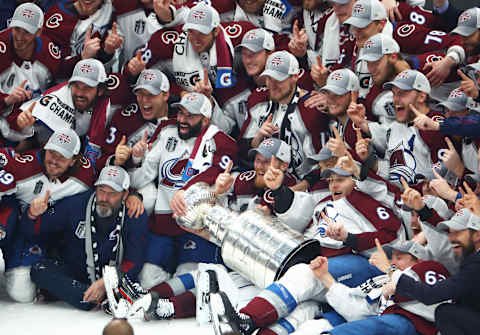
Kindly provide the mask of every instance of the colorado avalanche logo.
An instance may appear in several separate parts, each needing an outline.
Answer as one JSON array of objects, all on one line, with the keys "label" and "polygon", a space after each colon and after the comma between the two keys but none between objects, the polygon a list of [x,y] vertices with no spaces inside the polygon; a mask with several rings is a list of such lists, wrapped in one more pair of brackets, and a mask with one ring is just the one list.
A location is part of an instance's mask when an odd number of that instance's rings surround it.
[{"label": "colorado avalanche logo", "polygon": [[391,153],[389,158],[390,164],[390,169],[389,178],[391,181],[395,181],[399,182],[402,176],[409,184],[416,184],[416,169],[417,165],[416,160],[413,153],[413,149],[415,137],[413,134],[406,146],[401,142],[393,149],[389,151]]},{"label": "colorado avalanche logo", "polygon": [[61,58],[61,54],[60,50],[53,42],[49,42],[48,47],[48,49],[50,53],[55,59],[59,59]]},{"label": "colorado avalanche logo", "polygon": [[184,186],[183,173],[185,168],[187,164],[188,159],[183,159],[181,158],[189,154],[185,150],[185,153],[179,157],[168,160],[162,165],[161,170],[162,184],[170,188],[180,188]]},{"label": "colorado avalanche logo", "polygon": [[225,30],[228,36],[233,39],[239,37],[241,34],[243,30],[242,31],[242,26],[236,23],[235,24],[229,25],[225,27]]},{"label": "colorado avalanche logo", "polygon": [[428,56],[427,55],[426,62],[428,64],[442,60],[444,58],[440,55],[433,54]]}]

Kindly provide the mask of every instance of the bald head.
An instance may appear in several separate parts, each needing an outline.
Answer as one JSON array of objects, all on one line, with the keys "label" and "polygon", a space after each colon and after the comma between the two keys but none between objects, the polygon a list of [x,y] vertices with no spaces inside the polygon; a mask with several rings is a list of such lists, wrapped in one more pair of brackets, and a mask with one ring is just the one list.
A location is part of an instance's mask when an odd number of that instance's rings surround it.
[{"label": "bald head", "polygon": [[105,327],[103,331],[103,335],[134,335],[134,332],[132,327],[128,322],[126,319],[114,319],[108,323]]}]

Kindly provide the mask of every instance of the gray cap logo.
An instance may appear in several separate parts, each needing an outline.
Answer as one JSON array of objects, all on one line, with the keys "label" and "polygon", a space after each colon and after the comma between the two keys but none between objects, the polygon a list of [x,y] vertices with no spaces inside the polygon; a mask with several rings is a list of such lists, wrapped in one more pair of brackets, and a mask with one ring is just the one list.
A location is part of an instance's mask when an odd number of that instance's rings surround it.
[{"label": "gray cap logo", "polygon": [[270,61],[271,65],[275,67],[280,67],[283,63],[283,59],[279,56],[274,56]]},{"label": "gray cap logo", "polygon": [[204,19],[206,15],[206,13],[204,11],[196,9],[198,10],[192,10],[192,18],[197,21],[200,21]]},{"label": "gray cap logo", "polygon": [[90,73],[94,71],[91,65],[89,64],[82,64],[80,67],[80,71],[83,73]]},{"label": "gray cap logo", "polygon": [[365,12],[365,8],[362,3],[357,3],[353,8],[352,12],[356,14],[361,14]]}]

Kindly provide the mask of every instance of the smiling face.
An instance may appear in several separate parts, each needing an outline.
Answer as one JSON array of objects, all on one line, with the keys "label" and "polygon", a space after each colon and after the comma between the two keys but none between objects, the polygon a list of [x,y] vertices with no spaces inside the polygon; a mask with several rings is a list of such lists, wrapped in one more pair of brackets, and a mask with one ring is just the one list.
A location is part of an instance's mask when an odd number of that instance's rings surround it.
[{"label": "smiling face", "polygon": [[38,31],[36,34],[32,34],[25,30],[25,29],[18,27],[13,27],[12,30],[12,38],[14,49],[17,53],[21,53],[24,51],[28,52],[28,49],[33,47],[35,43],[35,38],[39,35]]},{"label": "smiling face", "polygon": [[461,261],[467,256],[471,254],[475,251],[474,238],[478,240],[478,236],[480,233],[476,232],[475,233],[468,229],[462,230],[450,230],[448,236],[453,248],[454,254],[457,261]]},{"label": "smiling face", "polygon": [[97,96],[100,96],[100,92],[98,88],[89,86],[82,82],[76,81],[71,84],[71,92],[74,105],[77,110],[81,111],[85,111],[92,107],[94,103]]},{"label": "smiling face", "polygon": [[338,95],[330,91],[326,91],[327,99],[328,115],[335,117],[339,117],[345,115],[349,105],[351,101],[351,92],[348,92],[342,95]]},{"label": "smiling face", "polygon": [[103,1],[104,0],[77,0],[75,3],[75,8],[76,6],[77,10],[81,16],[90,16],[96,12],[100,7]]},{"label": "smiling face", "polygon": [[154,95],[145,89],[141,88],[136,91],[137,100],[143,119],[148,120],[154,120],[166,116],[166,112],[168,108],[167,104],[168,96],[168,92],[161,92],[160,94]]},{"label": "smiling face", "polygon": [[476,32],[469,36],[463,37],[465,36],[461,36],[463,47],[466,53],[467,57],[470,56],[476,55],[476,54],[480,53],[480,30],[477,30]]},{"label": "smiling face", "polygon": [[192,114],[185,109],[185,108],[181,106],[177,114],[177,127],[180,139],[186,140],[190,138],[200,136],[201,132],[209,123],[209,119],[200,114]]},{"label": "smiling face", "polygon": [[377,34],[382,32],[384,26],[386,21],[382,20],[378,21],[377,19],[377,21],[373,21],[365,27],[363,28],[353,27],[353,33],[356,39],[356,41],[357,47],[362,48],[367,40],[371,37]]},{"label": "smiling face", "polygon": [[351,0],[346,4],[340,4],[335,2],[331,2],[332,8],[340,23],[341,24],[342,24],[351,16],[353,5],[354,4],[356,0]]},{"label": "smiling face", "polygon": [[242,62],[246,71],[249,76],[257,76],[263,72],[265,67],[266,62],[269,55],[268,50],[261,50],[257,52],[254,52],[245,47],[242,47],[241,54],[242,58]]},{"label": "smiling face", "polygon": [[193,29],[188,29],[188,40],[191,45],[193,50],[198,53],[207,52],[212,46],[215,40],[216,35],[218,34],[216,28],[211,32],[207,34],[204,34],[198,31]]},{"label": "smiling face", "polygon": [[418,108],[418,104],[422,101],[422,92],[414,90],[403,90],[395,86],[394,85],[392,89],[393,95],[393,99],[396,112],[396,120],[401,123],[408,123],[414,119],[415,115],[411,110],[409,106],[411,104]]},{"label": "smiling face", "polygon": [[344,197],[349,195],[352,191],[355,185],[355,183],[350,176],[343,176],[335,174],[331,174],[327,179],[328,184],[330,192],[332,196],[333,200],[338,200]]},{"label": "smiling face", "polygon": [[385,83],[393,79],[395,75],[395,70],[394,63],[398,57],[395,53],[390,55],[383,55],[379,60],[375,61],[368,61],[367,66],[368,70],[372,77],[374,84],[378,86],[382,86]]},{"label": "smiling face", "polygon": [[298,78],[298,75],[293,75],[282,81],[279,81],[269,76],[265,76],[266,78],[266,85],[269,91],[270,100],[281,104],[285,104],[289,103],[293,96],[294,95]]},{"label": "smiling face", "polygon": [[67,158],[58,152],[53,150],[47,149],[45,152],[44,163],[45,169],[45,173],[50,179],[54,179],[60,177],[71,167],[75,164],[75,159],[71,158]]},{"label": "smiling face", "polygon": [[395,266],[402,271],[418,263],[419,261],[417,258],[408,253],[402,252],[394,249],[392,253],[391,264]]}]

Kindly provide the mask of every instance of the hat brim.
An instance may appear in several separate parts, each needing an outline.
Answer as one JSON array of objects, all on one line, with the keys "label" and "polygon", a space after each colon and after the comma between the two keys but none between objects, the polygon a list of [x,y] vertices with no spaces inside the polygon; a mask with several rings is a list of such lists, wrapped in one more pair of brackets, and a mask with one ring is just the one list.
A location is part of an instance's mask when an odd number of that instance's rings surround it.
[{"label": "hat brim", "polygon": [[455,29],[450,32],[450,34],[458,34],[462,36],[466,37],[470,36],[475,33],[478,29],[476,28],[465,26],[457,26]]},{"label": "hat brim", "polygon": [[88,78],[87,78],[80,76],[74,76],[69,79],[69,83],[78,82],[82,82],[91,87],[96,87],[101,83]]},{"label": "hat brim", "polygon": [[22,28],[29,32],[30,34],[34,34],[41,28],[38,28],[32,25],[30,25],[25,22],[18,20],[12,20],[9,26],[10,28],[17,27]]},{"label": "hat brim", "polygon": [[384,84],[383,87],[385,89],[390,89],[394,86],[399,88],[403,90],[414,90],[414,88],[408,86],[402,83],[397,82],[393,81],[392,81]]},{"label": "hat brim", "polygon": [[64,157],[69,159],[73,157],[74,153],[72,152],[70,152],[64,148],[52,143],[50,143],[46,142],[48,143],[44,146],[44,150],[51,150],[55,151],[59,153]]},{"label": "hat brim", "polygon": [[358,60],[362,61],[373,62],[380,60],[384,55],[385,54],[378,54],[369,53],[365,54],[361,54],[358,58]]},{"label": "hat brim", "polygon": [[100,179],[96,182],[95,182],[94,186],[103,186],[105,185],[110,187],[117,192],[120,192],[125,191],[124,189],[115,183],[111,181],[107,180],[108,181],[101,181],[101,179]]},{"label": "hat brim", "polygon": [[467,229],[469,227],[466,225],[464,225],[455,221],[456,220],[446,220],[448,221],[443,221],[438,224],[437,227],[442,230],[454,230],[458,231]]},{"label": "hat brim", "polygon": [[134,94],[135,93],[140,89],[144,89],[151,93],[151,94],[156,95],[160,94],[163,91],[159,88],[155,87],[151,85],[141,84],[142,85],[135,86],[133,90]]},{"label": "hat brim", "polygon": [[480,62],[476,62],[478,63],[469,64],[465,67],[470,68],[471,68],[476,71],[479,71],[480,73]]},{"label": "hat brim", "polygon": [[351,17],[344,22],[344,24],[348,24],[358,28],[364,28],[370,24],[374,20],[370,20],[365,18],[360,18],[351,16]]},{"label": "hat brim", "polygon": [[261,46],[245,43],[243,43],[239,45],[234,48],[239,49],[243,47],[246,48],[251,51],[255,53],[260,52],[258,51],[267,50]]},{"label": "hat brim", "polygon": [[248,151],[248,156],[250,159],[254,158],[254,156],[258,153],[265,157],[266,159],[270,159],[272,157],[272,153],[265,150],[262,150],[262,148],[253,148]]},{"label": "hat brim", "polygon": [[328,2],[333,2],[338,3],[344,5],[350,2],[350,0],[328,0]]},{"label": "hat brim", "polygon": [[467,107],[462,105],[447,101],[443,102],[440,103],[436,105],[438,106],[443,106],[449,109],[450,110],[455,112],[460,111],[467,109]]},{"label": "hat brim", "polygon": [[349,92],[346,88],[339,87],[334,85],[325,85],[319,90],[322,91],[328,91],[333,93],[337,95],[343,95]]},{"label": "hat brim", "polygon": [[283,74],[273,70],[266,70],[259,75],[261,76],[268,76],[278,81],[283,81],[287,79],[291,75],[287,74]]},{"label": "hat brim", "polygon": [[322,154],[318,153],[320,154],[313,155],[308,157],[307,159],[311,161],[317,163],[321,161],[325,161],[334,156],[332,155]]},{"label": "hat brim", "polygon": [[322,178],[327,178],[333,174],[335,174],[346,177],[351,176],[353,175],[349,172],[339,168],[335,167],[333,168],[324,170],[321,175]]},{"label": "hat brim", "polygon": [[205,35],[210,33],[214,28],[209,29],[209,28],[203,25],[196,24],[190,23],[185,23],[183,27],[183,31],[194,30],[198,31]]}]

